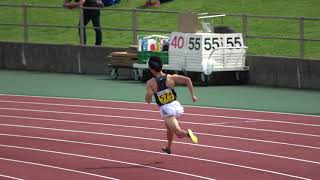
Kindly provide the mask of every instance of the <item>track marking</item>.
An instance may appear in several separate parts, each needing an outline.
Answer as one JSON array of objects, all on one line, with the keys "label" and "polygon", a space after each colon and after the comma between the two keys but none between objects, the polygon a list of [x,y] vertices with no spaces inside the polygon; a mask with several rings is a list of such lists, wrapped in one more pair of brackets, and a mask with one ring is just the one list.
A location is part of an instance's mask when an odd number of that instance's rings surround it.
[{"label": "track marking", "polygon": [[111,178],[113,177],[104,176],[96,174],[89,173],[81,171],[71,169],[63,168],[55,166],[48,165],[44,164],[37,163],[26,161],[12,159],[4,158],[0,157],[0,160],[15,162],[20,163],[26,164],[39,166],[49,168],[57,169],[65,171],[67,171],[75,173],[83,174],[91,176],[99,177],[99,178],[115,180],[119,180],[121,179]]},{"label": "track marking", "polygon": [[[151,138],[147,138],[135,136],[121,135],[117,134],[105,133],[94,132],[86,131],[75,130],[65,129],[52,128],[33,126],[20,125],[6,124],[0,124],[0,126],[18,127],[23,128],[39,129],[44,130],[60,131],[64,132],[79,133],[89,134],[100,135],[110,136],[121,137],[125,138],[138,139],[154,141],[163,142],[167,142],[164,140]],[[225,150],[238,152],[251,154],[264,156],[289,160],[297,161],[305,163],[308,163],[320,165],[320,162],[302,159],[295,158],[283,156],[275,155],[264,153],[249,151],[237,149],[215,146],[199,144],[194,144],[182,142],[178,142],[174,141],[175,143],[179,144],[195,146],[209,148]]]},{"label": "track marking", "polygon": [[236,124],[251,123],[261,122],[262,121],[252,120],[247,120],[245,121],[240,121],[236,122],[238,121],[232,122],[225,122],[211,123],[209,124],[216,125],[221,125]]},{"label": "track marking", "polygon": [[[0,134],[1,135],[9,136],[26,138],[33,139],[38,139],[52,141],[64,142],[69,143],[73,143],[87,145],[98,146],[103,147],[107,147],[121,149],[132,151],[144,152],[149,153],[158,154],[168,156],[168,155],[163,153],[152,151],[139,149],[131,148],[116,146],[101,144],[92,143],[76,141],[65,140],[59,139],[47,138],[30,136],[26,136],[7,134]],[[251,167],[239,165],[223,162],[206,159],[199,158],[187,156],[180,155],[174,154],[169,155],[171,156],[195,160],[203,161],[208,162],[215,163],[232,166],[237,167],[245,168],[247,169],[259,171],[266,172],[279,175],[291,177],[301,179],[305,179],[305,178],[297,176],[291,175],[273,171],[262,169]]]},{"label": "track marking", "polygon": [[[7,110],[26,111],[36,112],[47,113],[69,114],[76,115],[92,116],[103,117],[111,117],[127,119],[136,119],[148,121],[155,121],[162,122],[164,121],[160,119],[142,118],[135,117],[121,116],[106,115],[98,114],[81,113],[62,111],[57,111],[39,110],[29,109],[11,108],[0,108],[1,109]],[[306,136],[315,137],[319,138],[320,136],[320,135],[311,134],[301,133],[291,132],[275,130],[262,129],[256,128],[252,128],[233,126],[222,125],[211,123],[212,124],[203,123],[199,123],[184,121],[179,121],[179,123],[191,124],[196,125],[213,126],[229,128],[243,129],[250,130],[258,131],[269,132],[278,133],[295,135]]]},{"label": "track marking", "polygon": [[[99,106],[78,105],[73,104],[69,104],[49,103],[32,102],[26,101],[14,101],[0,100],[0,102],[10,103],[23,104],[45,105],[54,106],[76,107],[85,108],[104,109],[120,110],[125,111],[131,111],[146,112],[159,113],[158,111],[141,109],[127,108],[119,108],[104,106],[103,107]],[[320,124],[299,123],[295,122],[277,120],[269,119],[249,118],[233,116],[227,116],[215,115],[205,114],[185,113],[184,114],[186,115],[204,117],[220,118],[231,119],[238,119],[250,121],[263,122],[269,122],[287,124],[292,124],[296,125],[309,126],[320,127]]]},{"label": "track marking", "polygon": [[116,160],[104,158],[97,157],[93,156],[89,156],[81,154],[77,154],[64,152],[47,150],[34,148],[24,147],[20,146],[16,146],[0,144],[0,147],[11,148],[27,150],[36,151],[41,152],[58,154],[72,156],[83,158],[106,161],[112,162],[129,165],[142,167],[162,171],[178,174],[194,177],[204,179],[211,180],[215,180],[215,179],[207,177],[196,175],[188,173],[181,172],[168,169],[161,168],[150,166],[134,163]]},{"label": "track marking", "polygon": [[[147,103],[143,102],[126,101],[108,100],[95,99],[85,98],[68,97],[48,96],[43,96],[27,95],[7,94],[2,93],[0,96],[8,96],[25,97],[29,97],[47,99],[55,99],[74,100],[92,101],[103,102],[115,102],[131,104],[143,104],[147,105]],[[261,113],[280,114],[297,116],[316,117],[320,117],[319,115],[304,114],[294,113],[278,112],[270,111],[256,110],[242,109],[232,108],[214,107],[200,106],[184,105],[185,107],[189,107],[203,109],[223,109],[233,111],[238,111],[257,112]],[[150,103],[153,104],[155,103]]]},{"label": "track marking", "polygon": [[[24,179],[11,176],[7,176],[7,175],[0,174],[0,177],[8,178],[9,179],[20,180],[24,180]],[[1,158],[0,157],[0,159],[1,159]]]},{"label": "track marking", "polygon": [[[60,122],[75,123],[80,124],[99,125],[106,126],[123,127],[127,128],[144,129],[154,130],[161,131],[166,131],[166,129],[154,128],[147,127],[141,126],[133,126],[123,125],[104,123],[99,123],[82,121],[64,120],[60,119],[42,118],[31,117],[23,116],[16,116],[4,115],[0,115],[0,117],[15,118],[25,119],[28,120],[33,119],[31,120],[47,121]],[[309,146],[305,145],[295,144],[288,143],[275,141],[270,141],[258,139],[246,138],[231,136],[222,135],[214,134],[203,133],[199,132],[195,132],[196,134],[206,136],[218,137],[234,139],[238,139],[242,140],[260,142],[274,144],[278,144],[282,145],[298,147],[302,148],[306,148],[320,150],[320,147]]]}]

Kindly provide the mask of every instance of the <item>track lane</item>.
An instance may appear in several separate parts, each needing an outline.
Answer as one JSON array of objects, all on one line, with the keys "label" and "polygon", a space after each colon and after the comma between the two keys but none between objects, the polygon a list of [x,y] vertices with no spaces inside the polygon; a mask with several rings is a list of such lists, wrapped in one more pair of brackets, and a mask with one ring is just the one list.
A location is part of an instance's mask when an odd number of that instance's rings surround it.
[{"label": "track lane", "polygon": [[[207,116],[199,118],[186,112],[182,119],[182,120],[186,122],[200,123],[216,125],[217,124],[230,124],[235,123],[240,126],[245,127],[261,129],[268,127],[267,129],[273,130],[284,131],[289,131],[295,129],[299,133],[308,133],[320,135],[320,117],[318,121],[313,121],[313,123],[307,122],[309,123],[294,122],[280,121],[257,119],[249,119],[247,118],[243,119],[220,117],[213,117]],[[103,107],[99,108],[94,108],[86,106],[65,106],[61,104],[58,105],[46,104],[18,103],[10,101],[11,102],[6,102],[0,101],[0,107],[4,108],[13,109],[25,109],[49,111],[57,111],[73,113],[95,114],[102,115],[106,115],[121,116],[127,113],[134,117],[147,118],[151,119],[156,117],[157,118],[159,117],[159,113],[156,111],[149,112],[136,110],[103,109]],[[251,122],[249,123],[240,123],[242,122]]]},{"label": "track lane", "polygon": [[[135,109],[150,110],[157,111],[158,107],[154,104],[150,105],[146,103],[137,102],[115,101],[106,100],[86,99],[74,98],[52,97],[35,96],[13,95],[0,95],[0,100],[17,101],[25,101],[45,103],[71,104],[77,105],[92,106],[106,107]],[[273,112],[263,111],[247,110],[231,109],[225,108],[205,107],[201,107],[185,106],[185,108],[188,113],[201,114],[215,115],[222,116],[230,116],[248,118],[254,118],[271,119],[275,120],[277,119],[281,120],[285,119],[285,120],[294,122],[299,121],[311,120],[311,122],[316,122],[320,120],[320,116],[289,113]]]},{"label": "track lane", "polygon": [[[84,180],[88,179],[93,180],[99,180],[103,179],[114,180],[118,180],[118,179],[106,176],[99,175],[76,170],[72,169],[68,169],[59,167],[27,161],[18,160],[14,159],[10,159],[7,157],[2,157],[5,153],[0,156],[0,168],[1,166],[0,172],[4,172],[7,174],[11,174],[15,176],[19,176],[23,179],[43,180],[44,179],[48,180],[65,179],[75,179]],[[0,146],[0,152],[6,151],[4,148],[2,151]],[[49,159],[46,155],[43,159]],[[24,152],[20,153],[24,155]],[[12,157],[13,153],[11,152]]]},{"label": "track lane", "polygon": [[[205,114],[205,110],[201,113],[192,113],[186,112],[184,116],[186,120],[200,120],[199,123],[214,121],[218,119],[224,122],[242,122],[246,121],[265,122],[279,123],[284,125],[289,124],[301,125],[306,126],[311,126],[320,127],[320,120],[319,122],[320,117],[316,120],[305,120],[305,118],[295,119],[294,121],[290,120],[276,118],[274,119],[253,118],[247,117],[222,115],[210,114]],[[106,106],[81,105],[73,104],[66,104],[37,102],[23,101],[16,101],[0,100],[0,104],[3,103],[10,106],[10,104],[21,104],[22,106],[31,105],[43,105],[48,107],[53,106],[61,106],[67,108],[71,107],[76,108],[90,109],[99,110],[104,110],[113,111],[116,113],[124,111],[130,111],[134,114],[136,113],[140,114],[143,113],[147,117],[153,116],[153,113],[159,114],[158,110],[139,109],[135,108],[126,108]],[[220,123],[219,122],[214,123]]]},{"label": "track lane", "polygon": [[[216,134],[227,135],[239,137],[245,137],[266,140],[285,142],[295,144],[299,144],[303,145],[320,147],[320,143],[318,135],[308,134],[305,135],[294,132],[279,132],[271,131],[267,129],[250,129],[242,127],[237,126],[223,125],[215,125],[199,124],[189,123],[181,120],[180,122],[181,126],[187,128],[191,126],[194,131],[203,133]],[[96,121],[125,125],[129,123],[143,123],[147,127],[153,127],[156,125],[159,127],[163,127],[163,120],[159,119],[155,119],[139,118],[128,116],[117,116],[101,114],[95,114],[77,113],[69,112],[69,113],[58,111],[53,111],[31,110],[22,111],[17,109],[15,110],[8,110],[2,109],[1,114],[9,115],[13,113],[20,116],[38,117],[42,118],[71,119],[83,120],[87,121],[98,122]]]},{"label": "track lane", "polygon": [[[289,115],[291,118],[294,117],[293,119],[297,118],[297,119],[298,121],[300,117],[301,118],[308,117],[308,118],[305,119],[308,119],[310,117],[312,118],[310,119],[314,118],[318,119],[320,117],[312,116],[296,115],[288,114],[280,114],[283,115],[287,116]],[[266,112],[258,112],[261,113],[270,114],[274,115],[274,113]],[[122,102],[125,104],[131,104],[129,105],[136,104],[140,104],[138,103],[130,103]],[[202,109],[206,109],[206,112],[208,112],[207,109],[212,109],[210,108],[199,108]],[[157,109],[153,106],[151,110],[153,110],[153,111]],[[246,112],[250,112],[251,114],[251,111],[244,111]],[[193,106],[191,109],[192,110],[194,110]],[[151,112],[151,114],[155,113],[156,112]],[[193,115],[186,115],[189,116],[195,116]],[[89,101],[87,100],[83,101],[85,102]],[[119,106],[119,102],[115,102],[118,104]],[[200,112],[195,112],[195,114],[198,113]],[[84,100],[80,100],[81,102]],[[188,108],[190,107],[186,108],[186,109],[190,109]],[[105,103],[104,101],[101,102]],[[209,118],[212,119],[212,117]],[[255,125],[255,124],[256,123],[252,124]],[[143,106],[145,105],[144,103]],[[191,112],[193,111],[188,111]],[[61,100],[60,98],[59,100]],[[95,104],[94,106],[96,106]],[[299,117],[299,118],[298,118],[296,117]],[[158,122],[160,122],[159,120]],[[240,120],[239,122],[241,122]],[[307,126],[309,126],[308,124]]]},{"label": "track lane", "polygon": [[[23,138],[23,140],[28,142],[21,142],[22,138],[16,138],[10,137],[9,139],[16,142],[7,142],[1,141],[0,148],[1,153],[6,157],[13,157],[17,159],[29,162],[32,161],[49,164],[55,166],[60,165],[58,166],[70,167],[93,173],[102,175],[106,174],[118,177],[121,179],[135,179],[133,178],[142,179],[161,179],[165,178],[184,179],[191,179],[195,178],[204,179],[213,179],[195,175],[193,174],[174,171],[165,168],[157,167],[157,164],[161,164],[161,161],[153,161],[153,159],[148,162],[148,160],[141,164],[129,162],[127,160],[123,161],[115,159],[117,157],[107,158],[108,151],[104,149],[99,149],[100,156],[96,153],[85,153],[93,150],[88,150],[89,146],[80,146],[76,144],[60,143],[56,142],[31,140],[29,139]],[[66,175],[64,179],[72,179],[72,176]],[[56,172],[52,172],[55,177],[60,175]],[[87,176],[79,179],[90,179],[92,178]],[[28,172],[24,172],[24,174],[28,174]],[[41,172],[37,174],[43,175]],[[78,148],[76,150],[72,147]],[[56,179],[57,177],[51,178]]]},{"label": "track lane", "polygon": [[[216,148],[209,148],[205,146],[203,147],[193,146],[198,148],[196,149],[198,150],[182,152],[187,156],[194,156],[206,159],[218,160],[218,161],[242,165],[264,169],[272,169],[274,172],[280,169],[288,174],[298,167],[300,169],[304,169],[303,172],[307,172],[308,175],[313,172],[316,167],[314,164],[310,164],[305,162],[298,162],[290,160],[280,159],[276,157],[267,157],[259,155],[254,154],[250,154],[238,151],[226,151],[226,149]],[[116,143],[121,143],[118,145],[124,145],[129,148],[129,144],[137,149],[137,146],[142,147],[148,147],[150,142],[144,142],[144,140],[140,143],[148,143],[146,144],[135,143],[138,139],[131,139],[135,142],[126,142],[128,141],[127,137],[124,137],[124,140],[117,142],[119,140],[111,140],[119,138],[115,135],[108,141],[110,134],[105,133],[104,137],[109,144]],[[118,133],[123,133],[127,132],[130,137],[130,131],[115,130],[117,128],[113,127],[109,129],[100,127],[91,127],[91,132],[90,136],[94,134],[97,135],[104,135],[101,133],[106,132],[110,133],[114,130]],[[158,137],[156,151],[159,151],[159,148],[164,144],[165,140],[162,139],[164,135],[160,134],[156,136],[156,134],[152,132],[154,137]],[[180,144],[176,143],[175,147],[182,149],[187,149],[184,144]],[[84,127],[80,128],[82,132],[90,130],[90,129],[87,125]],[[60,133],[64,134],[72,131],[64,131],[60,132],[55,133]],[[11,129],[8,131],[17,131],[12,129],[12,127],[6,127],[6,129]],[[57,127],[60,125],[57,124],[52,124],[52,126]],[[80,130],[75,125],[73,129]],[[24,127],[21,133],[26,131]],[[43,129],[47,134],[46,130],[52,130],[50,129]],[[33,131],[38,128],[31,128]],[[150,136],[141,136],[147,138]],[[66,127],[62,123],[61,126]],[[276,165],[272,164],[276,161]],[[94,132],[101,132],[99,134]],[[144,130],[141,134],[144,134]],[[27,123],[30,125],[30,122]],[[287,165],[290,164],[290,166]]]},{"label": "track lane", "polygon": [[[166,166],[166,168],[171,167],[177,169],[177,166],[182,167],[185,171],[189,172],[195,171],[203,173],[214,173],[217,178],[229,179],[234,179],[234,175],[242,178],[249,179],[253,177],[261,179],[309,179],[296,176],[273,172],[273,173],[267,171],[263,172],[255,171],[251,171],[244,169],[232,167],[229,166],[224,168],[221,165],[212,163],[208,166],[209,162],[201,162],[201,166],[197,165],[197,161],[192,160],[184,159],[181,162],[181,156],[177,155],[173,155],[169,156],[162,153],[154,152],[151,155],[147,153],[143,152],[133,152],[117,148],[112,148],[112,154],[107,154],[110,153],[109,147],[105,146],[101,149],[95,143],[95,146],[87,144],[83,145],[76,143],[69,146],[73,147],[68,147],[69,144],[64,142],[62,143],[63,147],[59,147],[61,143],[59,142],[53,142],[46,140],[44,145],[42,145],[41,140],[36,140],[27,138],[23,138],[23,140],[19,140],[14,137],[9,137],[16,139],[8,142],[10,143],[14,140],[14,144],[19,144],[19,146],[25,145],[36,144],[31,148],[40,149],[51,147],[49,151],[57,151],[54,149],[68,153],[68,149],[71,148],[72,154],[85,154],[85,156],[91,156],[101,158],[108,159],[109,155],[118,160],[123,158],[127,160],[129,159],[139,161],[146,163],[147,162],[154,163],[156,167]],[[193,161],[193,163],[188,163],[189,160]],[[133,156],[128,156],[131,154],[136,154]],[[157,158],[159,154],[162,158]],[[229,178],[229,173],[233,173]],[[0,137],[1,142],[3,138]],[[190,166],[186,166],[186,162],[188,165]],[[180,162],[183,163],[185,164],[180,164]],[[206,169],[209,168],[210,170]]]},{"label": "track lane", "polygon": [[[10,180],[8,179],[13,180],[24,180],[24,179],[12,176],[9,176],[4,174],[0,174],[0,178],[4,180],[6,179]],[[0,167],[1,167],[1,166],[0,165]]]}]

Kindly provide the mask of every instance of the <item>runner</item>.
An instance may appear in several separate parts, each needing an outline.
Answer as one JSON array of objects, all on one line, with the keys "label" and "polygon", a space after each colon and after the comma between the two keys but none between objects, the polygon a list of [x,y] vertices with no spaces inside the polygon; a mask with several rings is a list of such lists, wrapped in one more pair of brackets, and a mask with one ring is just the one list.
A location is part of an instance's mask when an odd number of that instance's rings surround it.
[{"label": "runner", "polygon": [[147,81],[146,88],[147,86],[145,99],[147,103],[152,103],[152,96],[154,95],[156,102],[160,107],[160,116],[164,119],[167,130],[167,137],[168,143],[166,147],[161,149],[166,153],[171,154],[171,148],[174,134],[179,138],[189,137],[193,143],[198,143],[198,139],[196,135],[195,136],[190,128],[186,131],[180,128],[179,124],[177,119],[182,115],[184,111],[182,106],[177,100],[177,96],[174,88],[175,84],[186,84],[192,97],[192,101],[196,102],[198,98],[194,95],[194,91],[192,82],[190,78],[180,75],[175,75],[165,74],[162,70],[163,65],[162,60],[158,57],[154,56],[150,57],[148,62],[149,68],[154,77]]}]

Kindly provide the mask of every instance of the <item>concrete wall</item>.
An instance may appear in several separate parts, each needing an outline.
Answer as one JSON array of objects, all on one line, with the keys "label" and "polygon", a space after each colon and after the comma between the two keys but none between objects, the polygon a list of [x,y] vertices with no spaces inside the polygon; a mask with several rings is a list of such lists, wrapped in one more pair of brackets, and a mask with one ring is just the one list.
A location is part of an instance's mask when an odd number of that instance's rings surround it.
[{"label": "concrete wall", "polygon": [[0,68],[4,69],[27,70],[32,70],[49,72],[72,73],[95,74],[108,74],[110,70],[108,67],[109,60],[108,56],[111,52],[116,51],[124,51],[124,48],[96,47],[88,47],[65,45],[32,44],[12,43],[4,42],[0,42]]},{"label": "concrete wall", "polygon": [[108,57],[111,52],[116,51],[125,51],[125,49],[114,48],[100,47],[82,47],[80,52],[82,73],[89,74],[109,74],[110,69],[108,67],[109,62],[110,62]]},{"label": "concrete wall", "polygon": [[312,60],[295,58],[275,57],[252,56],[248,56],[247,59],[248,66],[250,66],[249,76],[250,78],[249,83],[255,85],[261,85],[282,87],[297,88],[300,86],[301,88],[314,89],[320,89],[320,60]]},{"label": "concrete wall", "polygon": [[[99,47],[88,47],[65,45],[30,44],[29,44],[0,42],[0,69],[27,70],[33,70],[49,72],[74,73],[93,74],[110,74],[109,61],[108,55],[114,51],[125,51],[125,48]],[[320,60],[312,60],[292,58],[277,57],[247,56],[247,63],[250,67],[249,75],[250,77],[249,84],[281,87],[298,88],[298,87],[312,89],[320,89]],[[128,70],[123,70],[129,73]]]},{"label": "concrete wall", "polygon": [[73,73],[78,73],[78,53],[79,51],[77,47],[71,46],[44,45],[38,44],[28,44],[24,46],[24,52],[26,64],[25,69],[28,70],[36,70],[50,72]]},{"label": "concrete wall", "polygon": [[299,63],[301,80],[301,84],[302,88],[315,89],[319,89],[320,91],[320,60],[313,60],[307,61],[301,60]]},{"label": "concrete wall", "polygon": [[0,68],[9,69],[15,69],[19,70],[21,69],[25,69],[25,66],[23,65],[22,58],[22,44],[14,43],[0,43],[0,58],[1,63],[0,63],[2,67]]},{"label": "concrete wall", "polygon": [[4,57],[2,57],[3,53],[2,54],[4,47],[3,49],[1,45],[0,48],[1,46],[0,51],[0,69],[3,69],[4,67]]}]

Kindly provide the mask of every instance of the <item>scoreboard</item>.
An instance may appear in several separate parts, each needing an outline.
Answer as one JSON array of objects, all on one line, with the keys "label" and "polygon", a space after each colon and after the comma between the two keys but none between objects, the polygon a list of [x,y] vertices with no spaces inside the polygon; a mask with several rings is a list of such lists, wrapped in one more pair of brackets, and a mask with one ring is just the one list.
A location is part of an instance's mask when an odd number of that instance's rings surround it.
[{"label": "scoreboard", "polygon": [[170,39],[169,44],[169,62],[170,68],[177,69],[193,71],[203,72],[207,75],[211,74],[213,70],[214,71],[225,71],[240,70],[245,67],[245,56],[247,47],[244,44],[243,38],[241,33],[220,34],[218,33],[189,33],[173,32]]}]

